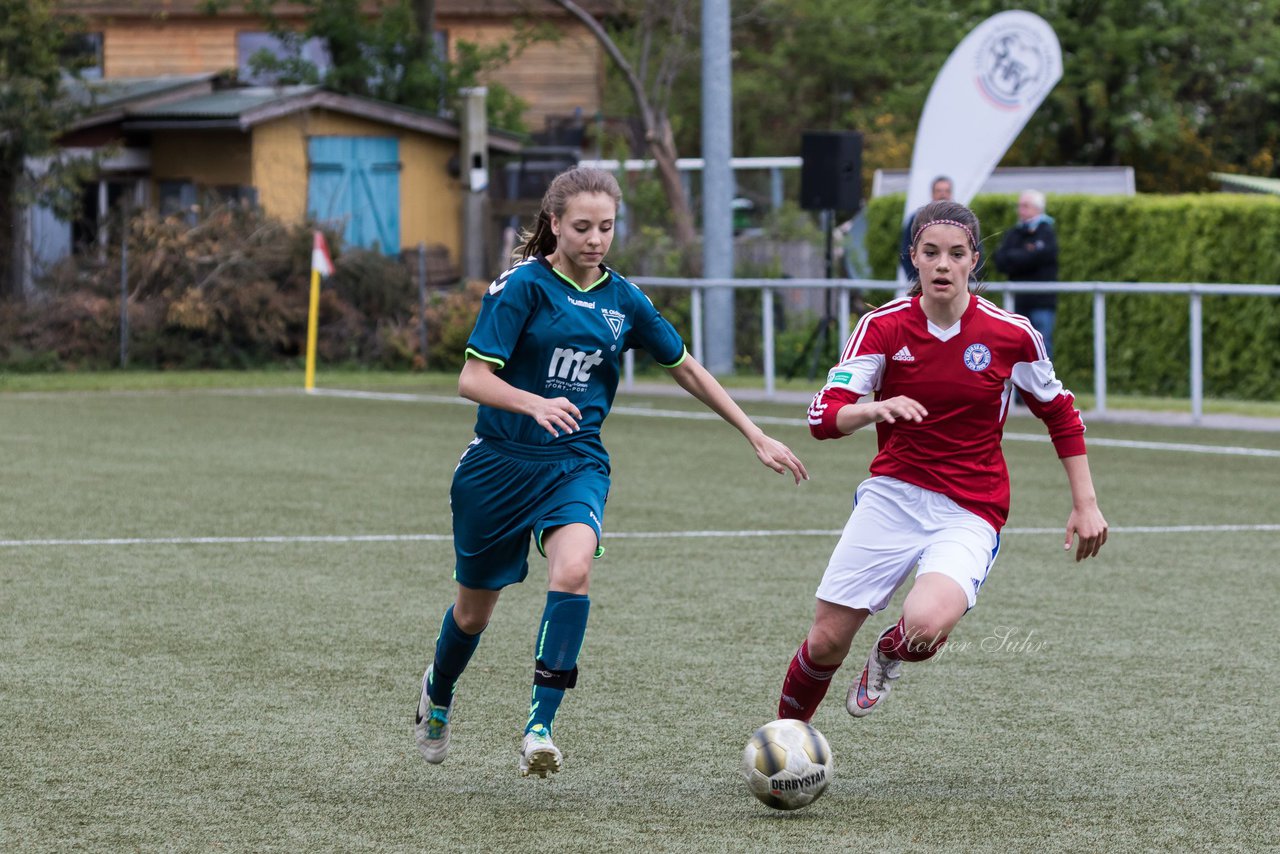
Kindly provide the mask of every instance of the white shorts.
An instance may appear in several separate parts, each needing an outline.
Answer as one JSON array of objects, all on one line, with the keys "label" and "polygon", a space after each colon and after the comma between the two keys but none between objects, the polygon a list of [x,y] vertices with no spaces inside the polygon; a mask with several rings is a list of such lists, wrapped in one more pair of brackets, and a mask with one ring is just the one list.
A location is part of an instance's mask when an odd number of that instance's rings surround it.
[{"label": "white shorts", "polygon": [[999,536],[990,524],[944,495],[890,477],[873,477],[860,484],[856,492],[854,509],[834,550],[816,594],[819,600],[875,613],[885,608],[912,568],[918,566],[917,575],[936,571],[956,581],[963,589],[971,609],[999,551]]}]

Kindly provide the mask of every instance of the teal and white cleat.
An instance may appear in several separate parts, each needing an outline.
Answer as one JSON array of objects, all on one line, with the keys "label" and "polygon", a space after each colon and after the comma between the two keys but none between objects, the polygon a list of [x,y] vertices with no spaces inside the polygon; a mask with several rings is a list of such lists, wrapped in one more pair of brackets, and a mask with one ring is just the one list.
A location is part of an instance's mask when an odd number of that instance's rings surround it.
[{"label": "teal and white cleat", "polygon": [[562,753],[551,740],[549,732],[540,726],[525,734],[521,750],[519,769],[521,776],[526,777],[534,775],[544,779],[548,774],[560,772],[562,765]]},{"label": "teal and white cleat", "polygon": [[447,708],[433,705],[428,693],[428,686],[432,670],[429,666],[423,677],[421,694],[416,713],[414,732],[418,748],[425,761],[431,764],[441,764],[447,756],[450,740],[450,730],[449,715],[456,703],[452,702]]}]

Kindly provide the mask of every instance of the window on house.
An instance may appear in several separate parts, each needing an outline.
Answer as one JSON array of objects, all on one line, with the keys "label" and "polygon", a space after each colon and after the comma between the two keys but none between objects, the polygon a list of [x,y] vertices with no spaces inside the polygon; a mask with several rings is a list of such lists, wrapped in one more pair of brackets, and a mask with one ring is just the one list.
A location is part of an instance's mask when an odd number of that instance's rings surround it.
[{"label": "window on house", "polygon": [[62,67],[71,71],[78,71],[81,78],[88,80],[100,80],[103,76],[103,34],[99,31],[68,36],[59,52]]},{"label": "window on house", "polygon": [[181,180],[171,180],[169,181],[160,181],[158,185],[158,203],[159,211],[162,216],[177,215],[184,215],[192,225],[197,217],[197,190],[194,182]]},{"label": "window on house", "polygon": [[[239,81],[255,85],[273,85],[284,79],[299,79],[304,68],[311,65],[320,77],[333,65],[324,41],[317,38],[304,39],[300,37],[283,39],[266,32],[239,32],[237,36],[237,64]],[[264,59],[267,67],[261,67]],[[258,64],[253,60],[259,56]]]},{"label": "window on house", "polygon": [[253,209],[257,207],[258,201],[257,189],[251,186],[243,185],[220,185],[208,188],[207,192],[213,201],[220,204],[236,204],[248,209]]},{"label": "window on house", "polygon": [[81,250],[109,239],[108,226],[113,217],[118,217],[122,208],[136,193],[136,182],[129,180],[103,180],[85,183],[81,188],[79,210],[70,223],[71,244]]}]

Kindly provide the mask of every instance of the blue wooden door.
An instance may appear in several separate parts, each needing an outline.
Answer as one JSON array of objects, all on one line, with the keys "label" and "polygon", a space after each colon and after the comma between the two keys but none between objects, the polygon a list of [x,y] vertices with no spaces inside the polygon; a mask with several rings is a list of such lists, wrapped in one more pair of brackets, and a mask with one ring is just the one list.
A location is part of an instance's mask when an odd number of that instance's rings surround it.
[{"label": "blue wooden door", "polygon": [[311,137],[308,142],[309,168],[308,193],[308,215],[319,221],[341,224],[346,245],[379,250],[388,256],[400,252],[400,164],[398,156],[398,140],[393,137]]}]

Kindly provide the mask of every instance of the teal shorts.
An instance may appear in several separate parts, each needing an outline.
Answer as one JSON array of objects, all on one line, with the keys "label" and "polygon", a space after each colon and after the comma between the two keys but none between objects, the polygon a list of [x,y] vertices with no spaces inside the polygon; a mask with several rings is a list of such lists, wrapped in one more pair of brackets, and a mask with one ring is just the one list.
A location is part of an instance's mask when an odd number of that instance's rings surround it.
[{"label": "teal shorts", "polygon": [[542,555],[544,532],[566,524],[583,523],[596,532],[597,558],[602,552],[602,519],[611,481],[607,466],[597,459],[560,447],[532,446],[478,437],[465,450],[454,473],[450,494],[455,555],[455,580],[467,588],[497,590],[524,580],[528,572],[528,555],[531,537]]}]

